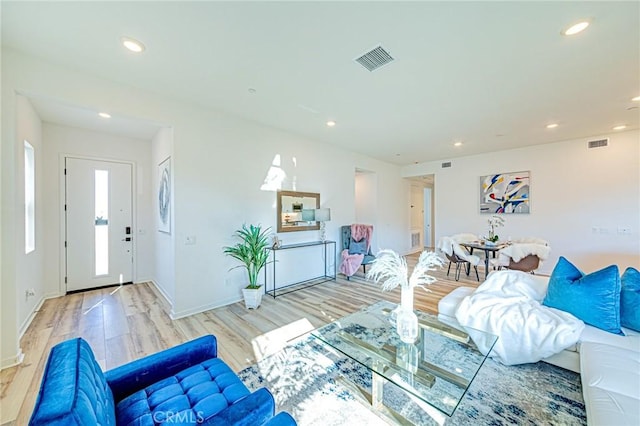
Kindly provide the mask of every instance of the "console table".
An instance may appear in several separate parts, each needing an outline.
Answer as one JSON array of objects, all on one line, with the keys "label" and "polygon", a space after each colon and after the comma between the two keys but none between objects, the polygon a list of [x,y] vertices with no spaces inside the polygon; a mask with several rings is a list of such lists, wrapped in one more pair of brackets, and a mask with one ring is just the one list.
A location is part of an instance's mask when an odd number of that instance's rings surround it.
[{"label": "console table", "polygon": [[[314,241],[310,242],[282,245],[276,248],[271,247],[267,249],[271,252],[269,256],[272,268],[273,281],[269,284],[268,279],[268,269],[270,268],[265,267],[265,294],[271,295],[275,298],[279,295],[283,295],[288,293],[306,288],[329,281],[336,281],[336,241]],[[323,248],[324,271],[322,275],[296,282],[280,286],[277,285],[277,254],[283,251],[314,247],[319,246]],[[328,259],[333,259],[333,270],[330,272],[331,264]]]}]

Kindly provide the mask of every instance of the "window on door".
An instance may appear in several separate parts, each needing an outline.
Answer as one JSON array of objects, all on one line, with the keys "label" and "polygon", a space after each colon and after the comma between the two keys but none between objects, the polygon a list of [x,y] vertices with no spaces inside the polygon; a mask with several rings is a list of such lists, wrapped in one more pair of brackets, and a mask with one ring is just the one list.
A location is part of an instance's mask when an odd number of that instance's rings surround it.
[{"label": "window on door", "polygon": [[95,170],[94,174],[95,210],[95,276],[107,275],[109,272],[109,170]]},{"label": "window on door", "polygon": [[35,250],[35,155],[33,146],[26,140],[24,142],[24,188],[25,210],[25,255]]}]

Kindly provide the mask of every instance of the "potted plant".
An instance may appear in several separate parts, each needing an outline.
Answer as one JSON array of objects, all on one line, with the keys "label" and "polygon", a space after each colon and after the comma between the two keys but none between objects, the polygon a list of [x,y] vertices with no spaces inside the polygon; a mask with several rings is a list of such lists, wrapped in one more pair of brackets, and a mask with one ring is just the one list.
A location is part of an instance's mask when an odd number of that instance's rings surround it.
[{"label": "potted plant", "polygon": [[242,264],[231,269],[243,267],[247,270],[249,281],[249,285],[243,289],[243,293],[246,309],[258,308],[261,302],[263,292],[259,283],[258,285],[258,277],[261,270],[267,263],[269,255],[267,248],[269,245],[269,240],[268,236],[269,228],[263,230],[260,225],[256,226],[243,224],[241,229],[236,230],[234,235],[242,240],[235,245],[223,247],[224,253],[240,261]]},{"label": "potted plant", "polygon": [[488,220],[489,228],[489,233],[488,237],[485,237],[486,243],[488,245],[494,245],[499,241],[499,237],[496,233],[496,228],[499,227],[504,226],[504,219],[500,216],[496,215],[492,215]]}]

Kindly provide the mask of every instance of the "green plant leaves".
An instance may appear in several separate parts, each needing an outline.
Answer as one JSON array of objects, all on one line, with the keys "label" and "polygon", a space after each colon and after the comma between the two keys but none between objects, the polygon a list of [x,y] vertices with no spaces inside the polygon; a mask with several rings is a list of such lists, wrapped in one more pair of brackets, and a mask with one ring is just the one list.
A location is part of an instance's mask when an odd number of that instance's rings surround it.
[{"label": "green plant leaves", "polygon": [[266,265],[269,255],[267,248],[269,244],[268,234],[271,228],[262,229],[260,225],[255,226],[243,224],[241,229],[236,230],[235,236],[241,240],[236,245],[223,247],[223,252],[228,255],[241,262],[247,271],[249,279],[249,286],[246,288],[257,288],[261,287],[257,283],[259,271]]}]

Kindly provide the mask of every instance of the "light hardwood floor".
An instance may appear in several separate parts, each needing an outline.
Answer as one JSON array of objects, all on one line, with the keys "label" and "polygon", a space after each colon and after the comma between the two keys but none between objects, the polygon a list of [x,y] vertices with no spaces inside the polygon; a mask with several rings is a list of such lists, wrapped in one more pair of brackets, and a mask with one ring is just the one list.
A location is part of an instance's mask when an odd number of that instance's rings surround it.
[{"label": "light hardwood floor", "polygon": [[[307,332],[382,299],[399,303],[400,289],[383,293],[377,285],[357,278],[348,281],[339,277],[336,282],[329,282],[277,297],[265,296],[259,310],[247,310],[241,302],[172,321],[167,314],[162,301],[151,282],[89,291],[46,300],[21,340],[21,347],[25,355],[23,364],[0,371],[0,425],[23,425],[28,423],[40,384],[43,368],[50,350],[57,343],[75,337],[82,337],[89,342],[101,367],[106,370],[205,334],[214,334],[218,339],[219,355],[236,372],[256,362],[273,342],[283,344]],[[462,276],[459,282],[446,278],[446,266],[433,274],[439,279],[430,288],[431,292],[426,292],[419,288],[415,290],[415,308],[437,314],[437,304],[442,297],[460,285],[477,286],[474,274],[470,277]],[[409,267],[415,264],[416,256],[408,256]]]}]

